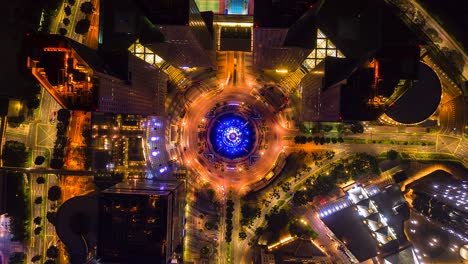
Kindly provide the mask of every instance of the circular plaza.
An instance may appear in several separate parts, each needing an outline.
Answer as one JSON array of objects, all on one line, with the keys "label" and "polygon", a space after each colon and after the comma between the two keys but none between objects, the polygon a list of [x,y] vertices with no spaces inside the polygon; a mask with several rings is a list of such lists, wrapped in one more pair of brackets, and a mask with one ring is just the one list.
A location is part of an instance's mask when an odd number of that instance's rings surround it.
[{"label": "circular plaza", "polygon": [[[184,163],[205,180],[224,186],[239,188],[259,180],[267,174],[283,150],[283,136],[286,132],[278,123],[275,111],[272,107],[246,90],[229,87],[215,94],[193,96],[194,99],[189,106],[184,120],[183,135],[180,146]],[[191,94],[192,90],[185,93]]]}]

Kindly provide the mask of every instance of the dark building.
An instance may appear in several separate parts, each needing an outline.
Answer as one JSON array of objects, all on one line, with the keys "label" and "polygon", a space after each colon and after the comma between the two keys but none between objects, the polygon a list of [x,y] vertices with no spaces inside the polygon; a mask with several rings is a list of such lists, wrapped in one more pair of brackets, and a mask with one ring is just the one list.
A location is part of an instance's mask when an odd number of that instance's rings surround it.
[{"label": "dark building", "polygon": [[138,3],[143,13],[156,28],[164,37],[164,41],[148,41],[147,46],[172,65],[176,67],[215,67],[215,63],[210,57],[208,51],[213,48],[213,40],[212,35],[209,31],[211,25],[207,26],[205,22],[210,20],[204,20],[195,3],[193,0],[167,0],[161,1],[141,0],[136,2]]},{"label": "dark building", "polygon": [[409,47],[418,45],[417,39],[398,17],[388,8],[383,0],[361,0],[353,1],[327,0],[316,6],[319,8],[316,19],[318,28],[328,36],[337,47],[346,57],[355,58],[359,58],[368,57],[385,48],[390,47]]},{"label": "dark building", "polygon": [[383,258],[385,264],[419,264],[421,263],[418,258],[415,249],[412,245],[408,245],[407,247],[401,249],[397,252],[384,257]]},{"label": "dark building", "polygon": [[66,247],[72,264],[83,264],[93,258],[100,259],[99,263],[167,263],[173,259],[181,260],[183,233],[183,211],[185,204],[185,183],[175,181],[151,182],[131,180],[107,188],[96,195],[75,197],[66,201],[57,212],[56,229],[59,237]]},{"label": "dark building", "polygon": [[[328,57],[321,62],[309,73],[302,78],[300,85],[300,90],[302,94],[302,121],[324,121],[375,120],[384,114],[399,123],[408,124],[423,122],[435,112],[440,102],[442,90],[440,82],[435,72],[427,65],[421,62],[416,63],[417,72],[413,71],[413,66],[407,68],[399,66],[410,65],[415,59],[405,64],[405,60],[399,61],[374,58],[370,61],[361,62],[355,59]],[[415,105],[419,106],[417,111],[412,111]]]},{"label": "dark building", "polygon": [[68,200],[62,204],[56,214],[55,229],[58,236],[65,246],[70,257],[69,260],[71,264],[80,264],[85,263],[96,254],[95,250],[97,245],[98,215],[98,200],[96,196],[77,196]]},{"label": "dark building", "polygon": [[381,190],[374,186],[363,187],[356,185],[347,191],[346,197],[322,206],[319,211],[320,218],[341,242],[342,244],[341,250],[345,251],[345,246],[360,263],[374,257],[384,257],[395,253],[406,247],[409,243],[404,232],[404,221],[409,218],[409,208],[398,186],[394,185]]},{"label": "dark building", "polygon": [[99,44],[100,53],[104,55],[109,62],[115,61],[115,57],[123,51],[129,51],[136,56],[165,72],[169,76],[169,80],[173,85],[185,89],[191,82],[187,75],[216,67],[211,51],[213,47],[213,14],[209,12],[200,13],[195,3],[191,0],[163,1],[142,1],[119,0],[115,1],[103,0],[100,4],[101,13],[100,17]]},{"label": "dark building", "polygon": [[[435,71],[426,64],[419,62],[416,78],[403,81],[401,85],[396,86],[397,91],[394,93],[397,95],[401,94],[395,102],[391,104],[385,112],[386,115],[395,121],[404,124],[413,124],[423,122],[433,114],[437,109],[441,100],[442,88],[440,81]],[[418,105],[418,111],[414,111],[414,106]]]},{"label": "dark building", "polygon": [[316,1],[306,0],[255,0],[254,3],[254,22],[256,27],[271,28],[288,28],[294,24],[307,10],[311,8]]},{"label": "dark building", "polygon": [[295,71],[307,57],[316,46],[316,35],[317,30],[314,16],[317,9],[313,9],[313,1],[290,1],[284,0],[278,1],[262,0],[260,1],[255,1],[254,26],[254,65],[260,69],[279,69],[290,72]]},{"label": "dark building", "polygon": [[332,57],[327,57],[301,80],[300,88],[303,97],[302,104],[302,121],[331,121],[354,120],[376,120],[384,110],[368,103],[375,95],[375,91],[372,87],[375,81],[374,76],[374,67],[367,65],[360,65],[359,61],[351,59],[344,59]]},{"label": "dark building", "polygon": [[31,47],[28,61],[28,65],[33,74],[61,106],[69,109],[117,113],[153,115],[164,115],[164,104],[168,76],[155,66],[149,65],[144,61],[125,50],[110,58],[68,38],[56,35],[47,35],[45,36],[35,36],[31,38]]},{"label": "dark building", "polygon": [[438,170],[426,176],[427,180],[420,180],[411,185],[410,187],[415,195],[415,199],[413,201],[413,208],[425,215],[451,229],[468,237],[468,202],[467,198],[468,186],[468,181],[455,179],[448,173],[444,171]]},{"label": "dark building", "polygon": [[[388,116],[401,123],[415,123],[423,121],[433,113],[438,105],[438,86],[436,81],[431,82],[431,96],[423,103],[424,109],[418,114],[403,117],[402,113],[415,104],[411,102],[427,83],[417,81],[425,79],[434,79],[430,72],[421,70],[419,63],[420,53],[419,43],[412,33],[383,1],[365,0],[352,1],[324,0],[320,1],[255,1],[254,28],[254,65],[261,70],[275,70],[279,73],[289,73],[280,83],[287,89],[292,90],[299,85],[303,96],[303,121],[375,120],[388,110]],[[346,60],[329,58],[322,62],[327,57],[346,57]]]},{"label": "dark building", "polygon": [[183,241],[183,220],[185,189],[184,183],[178,182],[151,182],[136,180],[132,180],[128,182],[120,183],[105,190],[100,194],[99,203],[99,225],[97,257],[105,263],[166,263],[174,258],[181,260]]},{"label": "dark building", "polygon": [[288,34],[288,28],[259,28],[255,27],[254,30],[253,56],[254,62],[254,66],[259,69],[268,70],[279,70],[289,72],[295,71],[307,57],[311,53],[312,49],[306,49],[299,47],[289,46],[285,46],[285,41]]},{"label": "dark building", "polygon": [[[296,43],[308,43],[301,38],[314,28],[318,29],[316,48],[305,60],[289,61],[297,67],[302,64],[302,73],[293,74],[284,79],[301,77],[300,90],[303,96],[303,121],[375,120],[385,112],[395,121],[407,124],[420,123],[433,114],[440,100],[440,85],[437,77],[431,69],[420,63],[420,50],[418,40],[414,35],[383,1],[360,0],[351,2],[333,0],[319,1],[311,10],[305,12],[289,30],[283,30],[281,38],[267,48],[288,46],[301,47]],[[422,92],[421,88],[429,92],[429,96],[422,101],[423,109],[417,113],[407,114],[419,96]],[[343,57],[348,59],[325,58],[326,56]],[[313,42],[302,47],[315,47]],[[323,39],[318,38],[320,35],[327,36]],[[329,42],[334,44],[328,49]],[[289,71],[296,69],[285,67]],[[288,60],[283,58],[284,65]],[[260,48],[258,56],[262,54]]]}]

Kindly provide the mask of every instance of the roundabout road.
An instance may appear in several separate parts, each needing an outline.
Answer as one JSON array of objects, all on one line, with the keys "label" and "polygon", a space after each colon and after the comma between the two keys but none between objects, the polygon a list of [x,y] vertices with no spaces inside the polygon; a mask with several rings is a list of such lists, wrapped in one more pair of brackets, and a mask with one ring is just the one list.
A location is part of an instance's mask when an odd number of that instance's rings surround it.
[{"label": "roundabout road", "polygon": [[[273,109],[268,108],[263,102],[250,95],[250,88],[246,87],[240,88],[237,86],[227,86],[222,92],[215,95],[198,97],[191,105],[183,122],[183,131],[181,144],[184,162],[188,166],[211,183],[215,183],[226,188],[232,188],[238,190],[244,186],[259,180],[272,168],[278,156],[283,149],[283,137],[287,133],[279,124],[274,113]],[[208,149],[205,145],[208,139],[206,134],[201,137],[199,132],[207,130],[206,126],[209,122],[207,115],[210,111],[217,103],[222,105],[225,102],[231,103],[236,102],[252,105],[251,106],[259,112],[265,122],[264,137],[262,144],[258,148],[258,153],[260,157],[255,163],[248,168],[238,165],[235,169],[222,171],[218,168],[205,157],[203,150]]]}]

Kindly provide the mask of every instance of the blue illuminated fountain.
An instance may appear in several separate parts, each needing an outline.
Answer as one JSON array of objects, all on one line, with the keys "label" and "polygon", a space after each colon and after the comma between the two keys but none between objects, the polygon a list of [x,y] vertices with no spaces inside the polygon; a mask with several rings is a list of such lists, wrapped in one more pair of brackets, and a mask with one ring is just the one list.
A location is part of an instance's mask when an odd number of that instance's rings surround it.
[{"label": "blue illuminated fountain", "polygon": [[209,139],[214,152],[215,152],[222,157],[232,160],[247,156],[253,149],[256,143],[256,134],[254,124],[248,119],[240,115],[237,115],[233,113],[227,113],[217,117],[213,122],[209,132]]}]

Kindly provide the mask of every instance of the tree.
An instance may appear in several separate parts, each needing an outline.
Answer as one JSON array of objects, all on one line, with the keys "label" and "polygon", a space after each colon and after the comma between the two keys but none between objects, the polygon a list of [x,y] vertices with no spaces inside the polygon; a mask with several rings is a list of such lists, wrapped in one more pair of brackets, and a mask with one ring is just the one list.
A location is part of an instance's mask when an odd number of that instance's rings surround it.
[{"label": "tree", "polygon": [[283,209],[279,210],[281,211],[274,211],[270,214],[265,216],[268,223],[268,230],[279,234],[280,230],[286,226],[288,221],[288,217],[287,212]]},{"label": "tree", "polygon": [[320,145],[323,145],[325,142],[325,138],[324,137],[320,137],[319,141]]},{"label": "tree", "polygon": [[58,248],[56,246],[52,245],[47,249],[46,254],[46,255],[49,259],[50,258],[54,259],[58,257],[59,253]]},{"label": "tree", "polygon": [[94,8],[93,4],[90,1],[82,3],[80,7],[80,11],[87,15],[89,15],[93,13],[94,9]]},{"label": "tree", "polygon": [[258,217],[259,216],[261,211],[260,208],[251,206],[247,203],[246,203],[242,205],[241,209],[241,213],[244,221],[242,221],[244,225],[249,225],[253,222],[254,218]]},{"label": "tree", "polygon": [[38,226],[40,227],[36,227],[34,230],[34,234],[36,235],[40,235],[41,231],[42,231],[42,227]]},{"label": "tree", "polygon": [[1,158],[2,158],[5,166],[20,167],[24,167],[25,163],[26,162],[28,153],[27,153],[25,145],[23,143],[16,141],[6,141],[4,146],[3,149],[3,154]]},{"label": "tree", "polygon": [[294,143],[297,144],[305,144],[307,140],[307,137],[303,136],[295,136],[294,139]]},{"label": "tree", "polygon": [[89,31],[90,25],[90,20],[89,20],[85,18],[78,21],[75,26],[75,33],[83,35],[87,33]]},{"label": "tree", "polygon": [[353,123],[350,128],[351,130],[354,134],[358,133],[362,133],[364,132],[364,128],[362,124],[358,122],[357,123]]},{"label": "tree", "polygon": [[65,109],[59,109],[57,113],[57,120],[63,122],[64,124],[68,124],[71,116],[70,111]]},{"label": "tree", "polygon": [[443,40],[440,36],[438,32],[438,31],[431,27],[428,27],[425,32],[433,42],[438,43],[442,43],[443,41]]},{"label": "tree", "polygon": [[262,234],[264,230],[263,227],[259,227],[255,229],[255,235],[257,235],[258,236]]},{"label": "tree", "polygon": [[[59,8],[63,1],[59,0],[49,0],[45,1],[41,1],[41,2],[45,2],[46,4],[46,9],[49,9],[51,11],[55,11]],[[51,12],[47,12],[45,13],[49,13]]]},{"label": "tree", "polygon": [[41,256],[40,255],[36,255],[31,258],[31,262],[37,262],[41,260]]},{"label": "tree", "polygon": [[38,196],[40,197],[36,197],[34,202],[36,203],[34,204],[41,204],[43,200],[42,197]]},{"label": "tree", "polygon": [[33,224],[40,225],[41,224],[42,218],[38,216],[39,217],[35,217],[33,221],[35,223]]},{"label": "tree", "polygon": [[59,34],[63,36],[67,34],[68,32],[66,28],[60,28],[59,30]]},{"label": "tree", "polygon": [[38,165],[42,165],[45,161],[45,157],[41,156],[37,156],[34,161],[34,164],[40,166]]},{"label": "tree", "polygon": [[333,158],[335,154],[335,152],[333,151],[326,151],[325,154],[326,158],[329,160]]},{"label": "tree", "polygon": [[22,252],[12,252],[14,253],[10,254],[8,261],[8,263],[13,264],[24,264],[26,261],[26,254]]},{"label": "tree", "polygon": [[316,146],[317,145],[318,145],[320,140],[321,139],[317,136],[316,135],[313,139],[313,140]]},{"label": "tree", "polygon": [[18,115],[20,116],[13,116],[8,118],[8,125],[13,128],[17,128],[18,127],[25,121],[25,117],[22,115]]},{"label": "tree", "polygon": [[70,24],[70,20],[68,18],[64,18],[62,21],[65,26],[68,26]]},{"label": "tree", "polygon": [[398,158],[398,154],[399,154],[397,151],[393,150],[389,150],[386,155],[387,157],[387,159],[392,160],[396,160]]},{"label": "tree", "polygon": [[335,183],[333,177],[323,176],[325,175],[319,175],[316,179],[313,186],[314,191],[318,194],[322,195],[326,195],[330,193],[334,188],[335,187]]},{"label": "tree", "polygon": [[36,109],[38,108],[40,104],[40,100],[37,96],[37,95],[33,94],[35,95],[31,95],[27,100],[26,105],[29,109]]},{"label": "tree", "polygon": [[53,225],[57,224],[56,223],[56,213],[54,212],[47,212],[46,217],[49,222]]},{"label": "tree", "polygon": [[288,226],[288,230],[292,236],[295,236],[305,238],[315,239],[319,236],[318,235],[304,220],[295,219],[293,219],[289,221]]},{"label": "tree", "polygon": [[52,201],[56,201],[60,199],[61,195],[61,188],[58,186],[53,186],[49,188],[48,193],[48,199]]},{"label": "tree", "polygon": [[233,216],[233,212],[231,210],[227,210],[226,213],[226,218],[231,219]]},{"label": "tree", "polygon": [[294,205],[299,206],[306,205],[308,202],[307,196],[307,192],[302,190],[299,190],[295,192],[293,198],[293,203]]},{"label": "tree", "polygon": [[37,184],[44,184],[45,182],[45,178],[41,176],[36,179]]},{"label": "tree", "polygon": [[241,240],[245,240],[247,237],[247,236],[246,232],[242,231],[240,232],[239,233],[239,237]]},{"label": "tree", "polygon": [[[70,16],[71,14],[71,7],[70,6],[66,6],[64,9],[64,11],[66,15],[66,16]],[[67,24],[63,23],[66,25],[69,25]],[[70,22],[69,20],[68,22]]]}]

